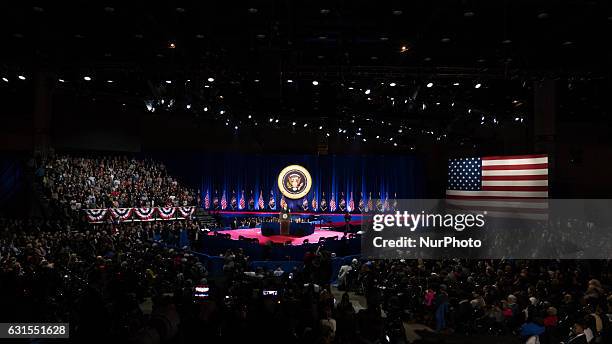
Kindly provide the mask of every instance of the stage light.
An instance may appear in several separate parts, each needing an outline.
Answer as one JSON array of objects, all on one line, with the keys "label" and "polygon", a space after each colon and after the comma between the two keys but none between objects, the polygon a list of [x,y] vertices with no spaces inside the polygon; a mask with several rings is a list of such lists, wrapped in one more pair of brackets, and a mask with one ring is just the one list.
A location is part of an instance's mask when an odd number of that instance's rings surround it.
[{"label": "stage light", "polygon": [[366,142],[367,141],[366,138],[363,138],[363,142]]},{"label": "stage light", "polygon": [[440,102],[436,102],[436,105],[439,106],[440,104]]},{"label": "stage light", "polygon": [[287,82],[288,83],[293,83],[293,80],[292,79],[288,79]]},{"label": "stage light", "polygon": [[323,126],[319,126],[319,130],[322,130],[323,128]]},{"label": "stage light", "polygon": [[397,145],[397,143],[392,144],[396,147]]},{"label": "stage light", "polygon": [[206,88],[207,88],[211,87],[208,85],[203,86]]},{"label": "stage light", "polygon": [[393,141],[393,138],[391,136],[390,141]]},{"label": "stage light", "polygon": [[186,107],[186,109],[190,109],[191,108],[191,104],[187,104]]},{"label": "stage light", "polygon": [[214,82],[215,79],[211,77],[210,76],[207,80],[209,81],[207,82]]},{"label": "stage light", "polygon": [[377,134],[376,139],[380,139],[380,136],[378,135]]},{"label": "stage light", "polygon": [[396,86],[396,83],[395,82],[391,82],[389,85],[389,86],[394,87]]},{"label": "stage light", "polygon": [[279,121],[279,119],[277,119],[276,118],[275,123],[278,123]]},{"label": "stage light", "polygon": [[364,92],[367,96],[368,95],[372,92],[371,91],[370,89],[366,89],[366,91]]},{"label": "stage light", "polygon": [[9,82],[8,78],[4,77],[2,77],[2,79],[3,81],[8,83]]},{"label": "stage light", "polygon": [[308,125],[306,122],[303,126],[303,127],[307,127]]},{"label": "stage light", "polygon": [[248,119],[251,119],[252,117],[252,115],[248,115]]},{"label": "stage light", "polygon": [[404,131],[402,129],[398,129],[398,133],[402,133]]},{"label": "stage light", "polygon": [[82,78],[86,81],[91,81],[92,80],[91,77],[87,76],[85,76]]},{"label": "stage light", "polygon": [[115,81],[111,80],[107,80],[107,83],[112,83]]},{"label": "stage light", "polygon": [[357,132],[356,134],[357,136],[361,136],[361,132]]},{"label": "stage light", "polygon": [[296,122],[292,122],[292,125],[295,126],[296,124]]},{"label": "stage light", "polygon": [[64,83],[66,81],[64,79],[60,78],[57,80],[61,83]]},{"label": "stage light", "polygon": [[238,130],[238,126],[235,126],[234,129],[237,130]]},{"label": "stage light", "polygon": [[432,86],[434,85],[433,82],[429,82],[426,86],[428,88],[434,87]]},{"label": "stage light", "polygon": [[258,9],[256,8],[250,8],[249,7],[248,12],[252,14],[256,14],[258,11]]},{"label": "stage light", "polygon": [[170,49],[174,49],[176,48],[176,44],[172,42],[170,42],[168,46]]},{"label": "stage light", "polygon": [[22,75],[20,75],[17,77],[21,80],[26,80],[26,77]]},{"label": "stage light", "polygon": [[401,47],[400,52],[403,53],[408,51],[409,49],[408,47],[404,45],[404,46]]},{"label": "stage light", "polygon": [[348,87],[349,90],[353,90],[354,88],[351,86]]},{"label": "stage light", "polygon": [[517,122],[521,119],[519,117],[515,117],[515,121]]},{"label": "stage light", "polygon": [[482,86],[481,83],[478,83],[474,86],[477,90],[478,89]]},{"label": "stage light", "polygon": [[222,115],[226,112],[224,110],[220,110],[219,113],[220,114]]},{"label": "stage light", "polygon": [[204,107],[203,111],[204,109],[204,112],[206,112],[208,111],[208,107]]},{"label": "stage light", "polygon": [[319,85],[319,82],[315,80],[314,81],[313,79],[312,84],[315,86]]},{"label": "stage light", "polygon": [[326,136],[329,137],[330,135],[330,133],[326,133]]},{"label": "stage light", "polygon": [[173,82],[170,80],[165,80],[166,85],[167,84],[171,84]]},{"label": "stage light", "polygon": [[258,79],[254,79],[255,84],[256,83],[259,83],[261,81]]},{"label": "stage light", "polygon": [[458,86],[461,84],[458,82],[453,83],[454,86]]}]

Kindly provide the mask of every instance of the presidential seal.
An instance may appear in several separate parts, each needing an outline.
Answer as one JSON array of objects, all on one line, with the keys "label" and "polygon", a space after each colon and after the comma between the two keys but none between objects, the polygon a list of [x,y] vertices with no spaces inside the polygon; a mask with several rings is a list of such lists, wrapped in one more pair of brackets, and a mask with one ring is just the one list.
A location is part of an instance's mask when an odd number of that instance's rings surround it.
[{"label": "presidential seal", "polygon": [[312,184],[312,179],[310,174],[304,167],[297,165],[290,165],[283,169],[278,176],[278,185],[279,189],[284,196],[290,199],[300,199],[307,195],[311,188]]}]

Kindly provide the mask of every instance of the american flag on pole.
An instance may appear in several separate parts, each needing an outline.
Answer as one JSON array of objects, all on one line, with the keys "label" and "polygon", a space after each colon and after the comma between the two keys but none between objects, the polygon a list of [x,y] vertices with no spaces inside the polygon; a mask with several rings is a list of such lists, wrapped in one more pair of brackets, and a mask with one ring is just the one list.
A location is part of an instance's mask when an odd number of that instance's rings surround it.
[{"label": "american flag on pole", "polygon": [[210,201],[209,192],[207,189],[204,201],[204,207],[205,209],[209,209],[210,207]]},{"label": "american flag on pole", "polygon": [[349,212],[354,211],[355,205],[354,207],[353,192],[351,192],[350,195],[350,197],[348,205],[348,210]]},{"label": "american flag on pole", "polygon": [[245,196],[244,191],[243,189],[240,197],[239,205],[239,209],[244,209],[246,204],[245,203]]},{"label": "american flag on pole", "polygon": [[223,191],[221,203],[221,209],[224,210],[227,208],[227,202],[226,195],[225,191]]},{"label": "american flag on pole", "polygon": [[447,204],[456,209],[480,212],[486,211],[488,216],[540,220],[546,220],[548,207],[548,155],[497,156],[449,159],[448,172],[448,184],[446,192]]},{"label": "american flag on pole", "polygon": [[260,190],[259,198],[258,203],[258,208],[259,210],[263,210],[264,208],[264,203],[262,191]]}]

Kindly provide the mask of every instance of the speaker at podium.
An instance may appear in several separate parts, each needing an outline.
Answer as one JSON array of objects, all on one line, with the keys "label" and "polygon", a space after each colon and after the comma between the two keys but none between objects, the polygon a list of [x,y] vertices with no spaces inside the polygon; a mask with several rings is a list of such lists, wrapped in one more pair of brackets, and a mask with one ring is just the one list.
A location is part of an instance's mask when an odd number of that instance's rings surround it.
[{"label": "speaker at podium", "polygon": [[289,209],[286,207],[281,210],[281,211],[279,215],[280,231],[280,235],[287,235],[291,234],[289,229],[291,220],[291,215]]}]

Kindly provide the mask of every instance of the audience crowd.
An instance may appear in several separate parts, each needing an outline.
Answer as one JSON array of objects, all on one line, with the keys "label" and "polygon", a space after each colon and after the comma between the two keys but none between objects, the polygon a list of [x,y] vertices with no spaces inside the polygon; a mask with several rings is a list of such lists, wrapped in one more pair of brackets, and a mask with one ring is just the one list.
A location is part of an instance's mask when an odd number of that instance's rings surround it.
[{"label": "audience crowd", "polygon": [[[229,250],[223,254],[223,273],[211,274],[206,260],[192,251],[188,243],[196,243],[202,232],[198,223],[192,220],[117,223],[110,221],[76,230],[75,219],[68,217],[58,221],[0,220],[0,322],[69,322],[72,342],[103,343],[189,343],[193,342],[222,343],[262,342],[273,343],[435,343],[439,342],[474,343],[504,342],[538,344],[566,343],[577,344],[611,343],[612,297],[610,291],[612,267],[607,260],[394,260],[354,259],[335,273],[331,263],[335,254],[319,246],[305,254],[302,267],[284,271],[280,265],[268,270],[254,267],[241,249]],[[141,206],[189,205],[199,202],[193,192],[179,185],[167,172],[163,164],[124,158],[90,159],[58,156],[46,160],[38,172],[45,190],[58,207],[65,209]],[[244,219],[241,227],[255,220]],[[337,278],[337,287],[330,285]]]},{"label": "audience crowd", "polygon": [[57,155],[43,160],[37,173],[41,179],[44,189],[51,201],[63,208],[73,210],[99,208],[173,206],[185,206],[199,204],[199,194],[194,190],[190,189],[179,183],[177,179],[169,175],[164,164],[150,160],[139,160],[132,158],[114,156],[90,158],[62,155]]}]

